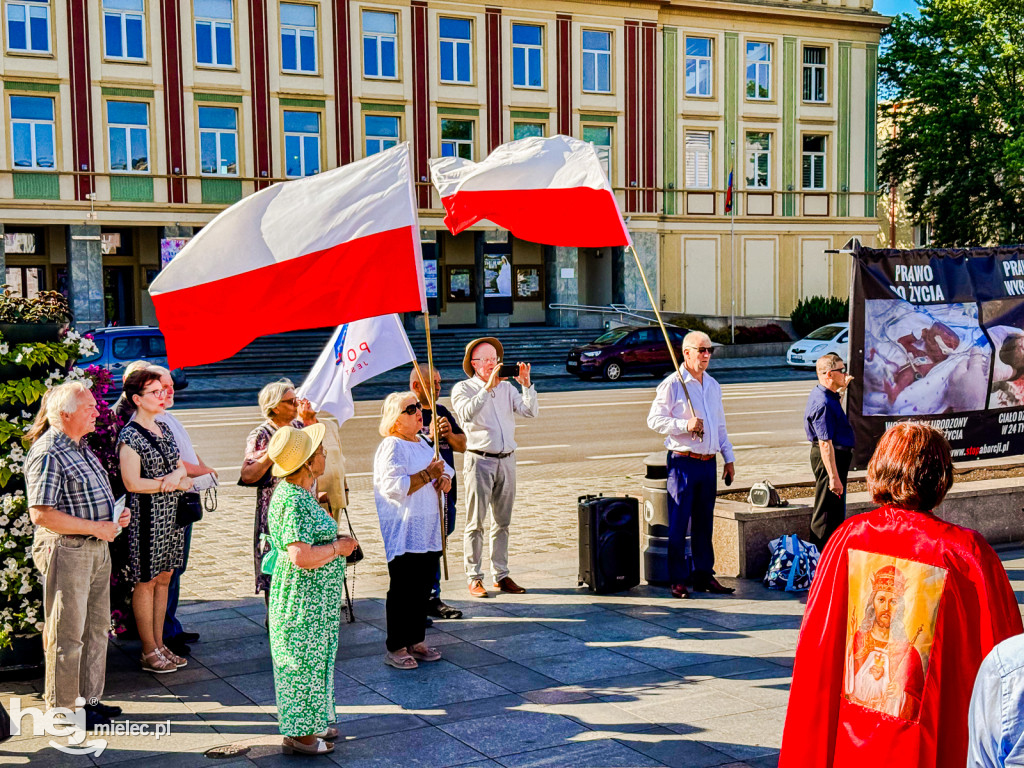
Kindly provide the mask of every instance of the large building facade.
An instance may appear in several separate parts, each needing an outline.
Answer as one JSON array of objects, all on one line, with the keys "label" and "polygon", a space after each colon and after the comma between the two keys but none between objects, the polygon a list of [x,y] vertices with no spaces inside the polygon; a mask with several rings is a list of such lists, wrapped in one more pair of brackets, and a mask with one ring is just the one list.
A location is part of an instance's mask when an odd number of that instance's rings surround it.
[{"label": "large building facade", "polygon": [[846,293],[850,264],[834,251],[854,236],[871,245],[878,233],[875,173],[877,47],[886,19],[871,10],[871,0],[545,1],[496,2],[305,0],[0,0],[3,10],[0,112],[8,129],[0,149],[0,221],[7,283],[27,295],[43,287],[67,291],[80,326],[156,322],[146,289],[166,261],[225,206],[276,181],[318,173],[407,140],[412,146],[429,291],[440,325],[587,324],[588,316],[549,305],[648,305],[632,255],[616,250],[541,247],[486,226],[453,238],[444,229],[439,199],[428,181],[427,158],[452,154],[480,161],[496,145],[515,138],[563,133],[594,143],[627,218],[637,252],[665,310],[710,316],[784,317],[802,296]]}]

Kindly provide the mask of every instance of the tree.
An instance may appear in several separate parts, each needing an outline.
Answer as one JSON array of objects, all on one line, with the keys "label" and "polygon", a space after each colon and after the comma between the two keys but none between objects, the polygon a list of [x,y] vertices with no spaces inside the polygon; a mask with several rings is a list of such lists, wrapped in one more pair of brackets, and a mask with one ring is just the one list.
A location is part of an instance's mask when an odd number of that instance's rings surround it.
[{"label": "tree", "polygon": [[958,246],[1017,243],[1024,237],[1024,0],[922,0],[919,19],[905,14],[896,17],[884,34],[880,62],[882,97],[891,104],[883,109],[894,111],[895,135],[883,140],[878,181],[884,188],[895,182],[906,190],[908,208],[915,221],[933,223],[933,245]]}]

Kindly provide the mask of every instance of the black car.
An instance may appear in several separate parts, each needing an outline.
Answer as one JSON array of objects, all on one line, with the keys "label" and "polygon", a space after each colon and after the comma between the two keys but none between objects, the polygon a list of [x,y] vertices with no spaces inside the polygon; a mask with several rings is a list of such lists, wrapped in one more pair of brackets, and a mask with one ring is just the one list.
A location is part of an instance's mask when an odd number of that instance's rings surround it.
[{"label": "black car", "polygon": [[[589,379],[599,374],[610,381],[618,381],[625,373],[642,372],[658,375],[668,375],[673,369],[671,358],[663,335],[659,327],[622,326],[607,331],[589,344],[571,349],[567,357],[566,370],[582,379]],[[682,346],[687,330],[670,326],[668,330],[680,362],[682,361]]]}]

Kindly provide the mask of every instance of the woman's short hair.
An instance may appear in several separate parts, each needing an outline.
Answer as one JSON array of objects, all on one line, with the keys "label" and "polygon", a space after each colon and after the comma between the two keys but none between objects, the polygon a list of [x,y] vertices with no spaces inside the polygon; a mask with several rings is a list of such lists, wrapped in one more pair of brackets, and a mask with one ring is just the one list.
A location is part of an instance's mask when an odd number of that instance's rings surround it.
[{"label": "woman's short hair", "polygon": [[126,412],[129,416],[135,413],[138,407],[134,400],[134,396],[142,396],[146,387],[154,381],[159,383],[161,375],[149,368],[144,368],[146,369],[138,370],[125,377],[123,386],[126,399]]},{"label": "woman's short hair", "polygon": [[276,409],[288,391],[294,390],[295,386],[289,379],[285,378],[272,382],[263,387],[258,396],[258,402],[261,412],[266,418],[270,418],[274,409]]},{"label": "woman's short hair", "polygon": [[[46,394],[45,399],[46,418],[51,428],[62,429],[63,425],[60,414],[70,415],[76,412],[80,404],[82,396],[90,391],[81,381],[69,381],[55,387]],[[40,430],[40,434],[46,430]]]},{"label": "woman's short hair", "polygon": [[414,398],[418,403],[418,397],[411,391],[389,393],[383,404],[381,420],[379,426],[379,434],[383,437],[389,436],[402,411],[402,403],[409,398]]},{"label": "woman's short hair", "polygon": [[903,422],[893,426],[884,433],[867,468],[867,483],[873,499],[877,504],[890,504],[908,510],[931,511],[941,503],[953,482],[952,459],[949,444],[941,431],[921,423]]}]

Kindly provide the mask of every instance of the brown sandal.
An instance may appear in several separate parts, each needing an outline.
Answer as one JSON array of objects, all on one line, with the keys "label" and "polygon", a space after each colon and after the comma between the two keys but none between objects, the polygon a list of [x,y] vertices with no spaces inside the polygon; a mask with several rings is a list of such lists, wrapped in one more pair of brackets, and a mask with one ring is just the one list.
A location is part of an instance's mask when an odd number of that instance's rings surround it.
[{"label": "brown sandal", "polygon": [[175,663],[163,656],[159,649],[155,649],[149,653],[143,653],[140,660],[143,670],[156,674],[164,674],[176,672],[178,667]]},{"label": "brown sandal", "polygon": [[176,668],[182,668],[187,666],[188,662],[185,658],[178,656],[172,652],[165,646],[161,646],[158,650],[164,658],[175,664]]},{"label": "brown sandal", "polygon": [[389,652],[385,654],[384,663],[397,669],[402,670],[407,670],[416,669],[418,666],[417,660],[411,655],[397,656]]},{"label": "brown sandal", "polygon": [[415,646],[412,646],[407,649],[412,657],[418,661],[423,662],[435,662],[441,660],[442,656],[441,652],[434,648],[427,646],[424,651],[417,650]]}]

